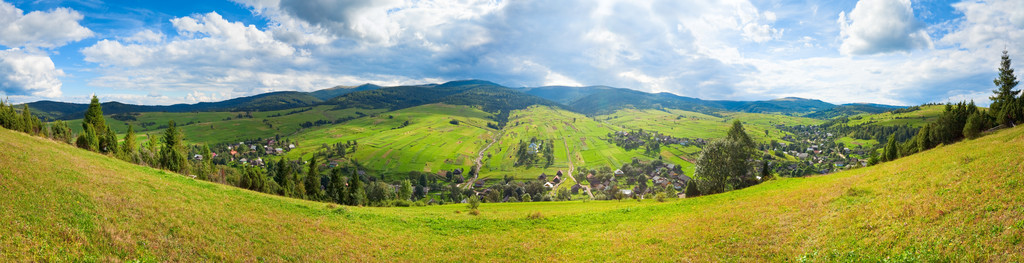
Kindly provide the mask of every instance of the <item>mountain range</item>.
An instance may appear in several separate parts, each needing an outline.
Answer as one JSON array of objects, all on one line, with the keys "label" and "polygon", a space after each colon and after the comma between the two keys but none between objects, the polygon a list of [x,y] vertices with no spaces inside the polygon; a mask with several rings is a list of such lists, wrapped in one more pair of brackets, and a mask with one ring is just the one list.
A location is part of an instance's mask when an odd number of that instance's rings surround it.
[{"label": "mountain range", "polygon": [[[837,105],[819,100],[791,97],[760,101],[705,100],[668,93],[650,93],[631,89],[602,86],[575,87],[561,86],[526,87],[512,88],[484,80],[462,80],[438,84],[411,85],[386,87],[370,84],[355,86],[339,86],[311,92],[287,91],[273,92],[215,102],[202,102],[194,104],[154,105],[133,105],[114,101],[102,103],[104,112],[108,114],[135,112],[196,112],[219,111],[268,111],[319,105],[335,105],[342,107],[382,108],[394,110],[434,103],[478,106],[489,112],[505,112],[534,105],[545,105],[556,106],[579,113],[589,115],[607,114],[623,108],[648,109],[677,109],[712,114],[722,111],[761,113],[772,113],[824,119],[866,113],[879,113],[903,107],[890,105],[858,103]],[[88,107],[88,103],[73,103],[50,101],[39,101],[28,103],[33,112],[47,119],[71,119],[80,118]]]}]

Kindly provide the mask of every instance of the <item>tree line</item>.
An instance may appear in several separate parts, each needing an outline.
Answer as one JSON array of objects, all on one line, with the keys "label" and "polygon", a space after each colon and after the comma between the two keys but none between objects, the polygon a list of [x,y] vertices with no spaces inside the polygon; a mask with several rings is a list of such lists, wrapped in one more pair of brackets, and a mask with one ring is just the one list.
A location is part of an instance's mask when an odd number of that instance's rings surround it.
[{"label": "tree line", "polygon": [[891,136],[879,156],[872,158],[872,162],[879,162],[890,161],[919,152],[933,148],[940,145],[953,143],[965,139],[972,139],[982,136],[987,130],[1013,127],[1024,121],[1024,96],[1019,96],[1021,90],[1014,90],[1019,83],[1014,74],[1008,52],[1004,50],[1002,56],[998,75],[993,81],[996,87],[990,99],[992,103],[987,111],[976,106],[973,101],[954,104],[946,104],[943,113],[937,120],[922,127],[913,138],[902,143],[898,143]]}]

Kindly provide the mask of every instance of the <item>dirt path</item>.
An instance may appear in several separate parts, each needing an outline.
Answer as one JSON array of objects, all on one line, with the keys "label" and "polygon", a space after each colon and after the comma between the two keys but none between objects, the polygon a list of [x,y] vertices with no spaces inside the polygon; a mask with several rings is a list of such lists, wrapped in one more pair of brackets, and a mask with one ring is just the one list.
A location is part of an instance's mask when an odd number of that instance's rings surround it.
[{"label": "dirt path", "polygon": [[475,166],[477,173],[471,178],[464,183],[456,186],[460,187],[471,186],[477,180],[479,172],[482,167],[482,158],[485,152],[494,144],[502,138],[504,131],[498,133],[496,137],[488,144],[482,149],[478,152],[478,156],[475,160]]},{"label": "dirt path", "polygon": [[[564,145],[568,158],[568,170],[566,173],[569,177],[575,184],[579,184],[579,183],[572,174],[574,170],[573,160],[575,156],[573,152],[569,151],[569,148],[567,144],[567,140],[563,140]],[[594,197],[590,190],[590,186],[583,186],[583,188],[592,200]],[[554,188],[557,189],[558,185]],[[561,181],[559,185],[562,183]]]}]

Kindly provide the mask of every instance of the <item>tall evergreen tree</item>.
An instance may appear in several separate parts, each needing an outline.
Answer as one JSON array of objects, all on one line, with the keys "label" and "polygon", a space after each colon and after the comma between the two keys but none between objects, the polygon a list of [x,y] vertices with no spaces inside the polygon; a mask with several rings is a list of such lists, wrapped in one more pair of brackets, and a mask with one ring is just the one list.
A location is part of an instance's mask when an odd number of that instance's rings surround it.
[{"label": "tall evergreen tree", "polygon": [[307,174],[304,181],[307,199],[314,200],[318,200],[322,199],[323,191],[321,182],[321,178],[319,170],[319,165],[315,156],[310,159]]},{"label": "tall evergreen tree", "polygon": [[21,120],[22,124],[20,126],[22,132],[29,134],[37,134],[39,129],[35,126],[39,124],[39,120],[33,117],[29,108],[27,104],[23,104],[23,107]]},{"label": "tall evergreen tree", "polygon": [[1014,74],[1014,70],[1011,66],[1011,60],[1008,55],[1008,51],[1004,49],[1001,61],[998,77],[994,79],[993,83],[997,86],[997,90],[993,91],[994,95],[989,99],[993,102],[990,105],[990,113],[994,114],[1000,125],[1013,125],[1013,123],[1020,120],[1020,107],[1016,96],[1020,91],[1014,89],[1019,82],[1017,80]]},{"label": "tall evergreen tree", "polygon": [[163,146],[160,150],[160,163],[162,168],[182,174],[188,174],[188,162],[183,142],[183,136],[176,126],[173,120],[169,122],[168,127],[165,131],[163,137]]},{"label": "tall evergreen tree", "polygon": [[138,161],[136,159],[138,146],[137,145],[137,138],[133,128],[130,124],[125,136],[122,144],[119,148],[122,159],[126,161],[137,163]]},{"label": "tall evergreen tree", "polygon": [[118,153],[118,146],[116,134],[108,125],[103,131],[99,139],[100,151],[103,153],[114,154]]},{"label": "tall evergreen tree", "polygon": [[890,135],[890,136],[884,149],[884,155],[885,161],[891,161],[896,160],[899,156],[898,146],[897,145],[895,135]]},{"label": "tall evergreen tree", "polygon": [[76,143],[77,147],[91,151],[97,151],[98,145],[98,138],[95,130],[91,124],[85,123],[85,128],[82,134],[77,138]]},{"label": "tall evergreen tree", "polygon": [[363,181],[358,174],[357,169],[353,169],[352,174],[349,180],[349,192],[350,196],[348,200],[348,205],[358,206],[362,206],[367,204],[367,199]]},{"label": "tall evergreen tree", "polygon": [[97,97],[93,95],[89,106],[85,114],[83,121],[83,130],[86,124],[91,124],[95,129],[100,130],[105,130],[106,126],[105,120],[103,117],[102,107]]}]

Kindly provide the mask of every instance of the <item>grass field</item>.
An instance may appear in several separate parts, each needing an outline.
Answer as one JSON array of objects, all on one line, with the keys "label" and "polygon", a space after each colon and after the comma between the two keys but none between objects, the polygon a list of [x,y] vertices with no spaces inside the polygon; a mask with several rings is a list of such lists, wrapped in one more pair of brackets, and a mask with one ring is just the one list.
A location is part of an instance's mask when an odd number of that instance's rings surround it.
[{"label": "grass field", "polygon": [[926,124],[934,122],[944,111],[944,105],[931,105],[923,106],[920,110],[904,113],[899,113],[895,114],[888,112],[877,114],[864,114],[851,117],[848,125],[852,126],[864,124],[871,124],[883,126],[902,125],[908,125],[914,127],[921,127]]},{"label": "grass field", "polygon": [[659,203],[630,201],[518,203],[483,204],[477,217],[469,214],[464,205],[399,208],[344,207],[267,195],[201,181],[130,164],[54,142],[4,130],[0,136],[0,210],[0,261],[419,261],[901,261],[985,261],[1008,262],[1024,260],[1024,184],[1024,128],[1014,128],[974,140],[938,148],[873,167],[808,178],[781,179],[724,194]]},{"label": "grass field", "polygon": [[[116,132],[123,135],[127,130],[128,124],[132,124],[136,132],[143,133],[161,134],[163,131],[157,128],[173,120],[185,135],[185,140],[192,143],[212,144],[233,142],[242,139],[269,138],[276,135],[287,136],[303,130],[299,124],[307,122],[315,122],[319,120],[333,121],[345,117],[359,117],[359,113],[367,115],[379,113],[385,111],[380,109],[360,109],[356,108],[342,109],[333,109],[334,105],[314,106],[311,110],[290,114],[294,111],[306,109],[302,108],[275,111],[259,112],[251,112],[252,118],[236,118],[240,114],[245,114],[245,112],[205,112],[183,113],[151,112],[139,113],[135,121],[121,121],[113,119],[109,114],[105,116],[107,124]],[[78,134],[82,129],[81,123],[83,119],[69,120],[69,126]],[[156,124],[145,128],[139,124],[152,122]]]},{"label": "grass field", "polygon": [[782,142],[787,142],[782,139],[787,133],[774,127],[779,124],[788,126],[805,125],[817,125],[825,122],[817,119],[772,114],[750,113],[723,113],[722,118],[699,113],[672,109],[660,110],[650,109],[646,110],[624,109],[608,115],[597,116],[596,119],[614,126],[620,129],[640,129],[649,130],[676,137],[689,138],[721,138],[725,137],[734,120],[740,120],[749,135],[756,141],[765,143],[773,139]]},{"label": "grass field", "polygon": [[[598,122],[581,114],[546,106],[535,106],[524,110],[513,111],[510,115],[510,120],[500,141],[486,152],[489,156],[481,169],[481,177],[502,178],[503,175],[511,175],[519,179],[535,178],[542,173],[554,174],[559,170],[568,171],[570,162],[575,167],[584,167],[596,169],[605,165],[616,169],[635,158],[643,160],[652,160],[661,155],[664,161],[678,164],[688,167],[692,165],[675,155],[670,154],[664,148],[660,155],[650,156],[644,155],[643,150],[625,150],[603,139],[617,130],[612,126]],[[542,141],[553,140],[555,161],[549,168],[542,165],[529,168],[525,166],[515,167],[516,158],[515,153],[519,146],[520,140],[527,142],[534,137]],[[692,170],[683,170],[692,175]],[[579,180],[581,175],[576,175]]]},{"label": "grass field", "polygon": [[[375,117],[364,117],[341,124],[306,130],[289,138],[299,142],[299,146],[284,157],[291,158],[308,158],[323,145],[354,140],[358,142],[357,151],[349,155],[366,167],[380,172],[396,174],[411,171],[427,171],[434,172],[459,168],[470,169],[478,153],[495,135],[496,131],[486,127],[491,115],[472,107],[437,104],[432,104],[379,114]],[[410,121],[407,127],[399,128],[405,121]],[[451,124],[452,119],[458,121],[458,125]]]}]

